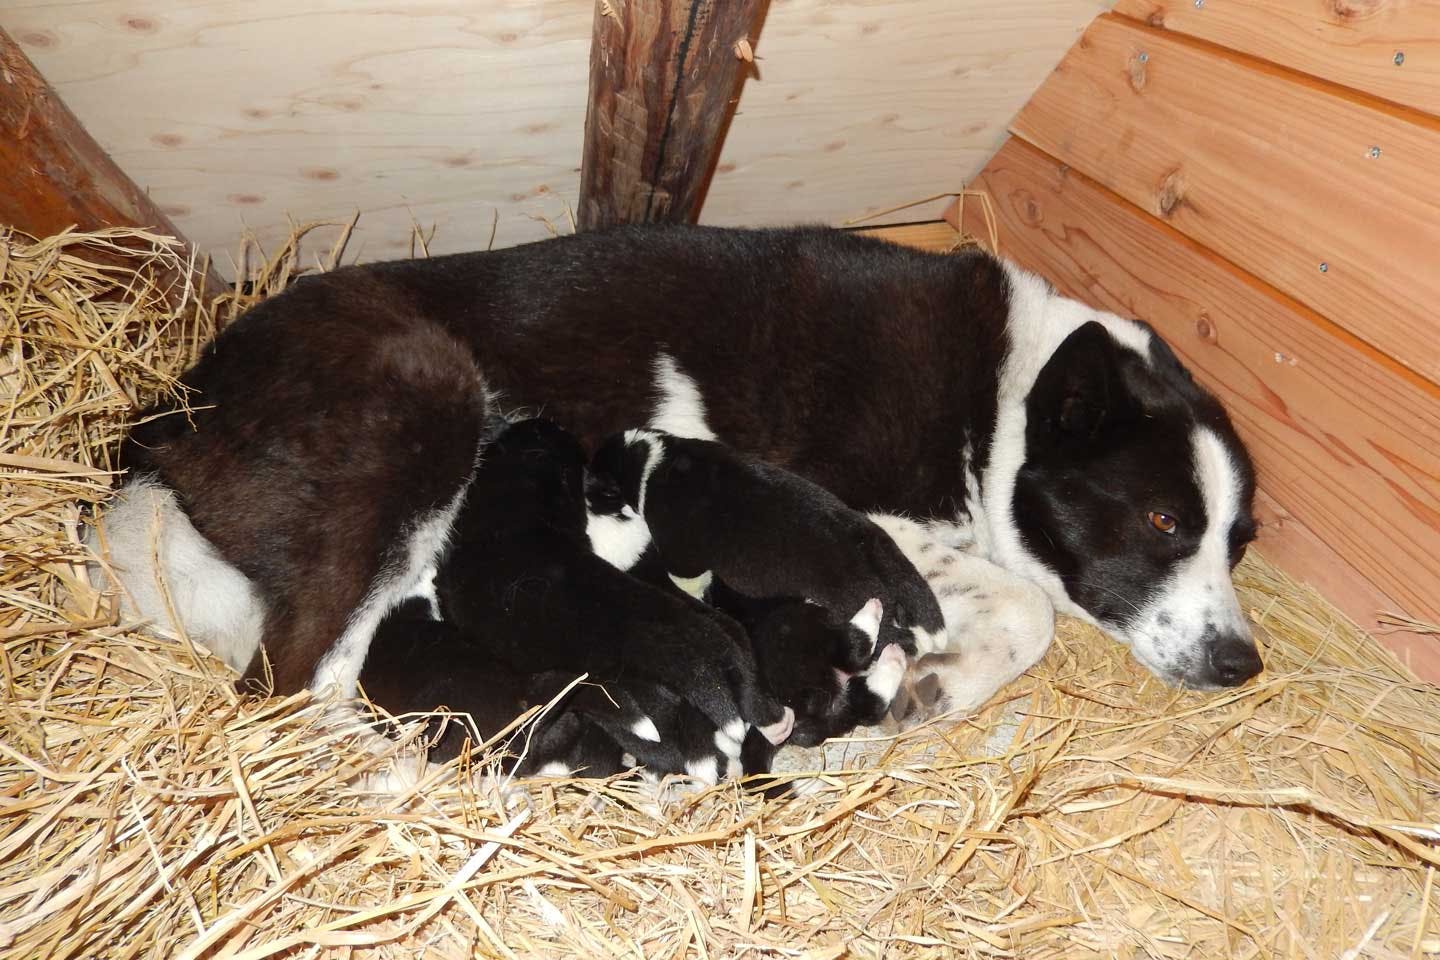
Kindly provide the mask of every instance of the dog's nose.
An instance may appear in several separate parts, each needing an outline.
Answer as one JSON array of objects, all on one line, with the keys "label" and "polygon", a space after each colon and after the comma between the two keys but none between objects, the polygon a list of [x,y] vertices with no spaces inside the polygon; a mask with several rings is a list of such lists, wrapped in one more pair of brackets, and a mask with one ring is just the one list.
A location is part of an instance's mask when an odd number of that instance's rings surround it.
[{"label": "dog's nose", "polygon": [[1210,667],[1218,684],[1227,687],[1239,686],[1262,670],[1263,663],[1252,640],[1247,637],[1232,634],[1221,636],[1211,648],[1209,656]]}]

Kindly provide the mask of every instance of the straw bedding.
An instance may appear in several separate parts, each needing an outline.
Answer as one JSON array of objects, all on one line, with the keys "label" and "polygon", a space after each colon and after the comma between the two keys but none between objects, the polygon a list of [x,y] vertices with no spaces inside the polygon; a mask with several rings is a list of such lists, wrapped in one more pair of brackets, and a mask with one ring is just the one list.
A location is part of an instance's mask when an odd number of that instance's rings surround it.
[{"label": "straw bedding", "polygon": [[[661,800],[634,781],[495,783],[480,753],[406,781],[386,774],[420,748],[413,741],[383,748],[304,697],[267,701],[236,698],[224,669],[179,638],[118,630],[79,566],[81,508],[108,495],[112,446],[138,404],[166,389],[233,300],[205,308],[146,279],[183,266],[162,238],[122,232],[41,240],[0,235],[0,487],[4,564],[0,585],[0,955],[8,957],[900,957],[1162,957],[1409,958],[1439,954],[1440,689],[1423,684],[1317,598],[1252,557],[1238,571],[1243,599],[1262,632],[1268,668],[1256,684],[1220,694],[1177,693],[1146,676],[1115,643],[1067,622],[1047,658],[976,717],[913,732],[900,740],[855,745],[862,767],[828,772],[814,795],[765,803],[729,785]],[[282,285],[298,263],[290,249],[254,268],[257,296]],[[93,255],[131,249],[126,267],[91,266]]]}]

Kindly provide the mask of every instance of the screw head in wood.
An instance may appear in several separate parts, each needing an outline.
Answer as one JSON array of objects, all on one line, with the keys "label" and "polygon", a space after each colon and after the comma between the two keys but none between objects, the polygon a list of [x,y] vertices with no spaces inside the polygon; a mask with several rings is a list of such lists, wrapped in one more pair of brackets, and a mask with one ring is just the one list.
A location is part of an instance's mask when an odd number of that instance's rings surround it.
[{"label": "screw head in wood", "polygon": [[1138,54],[1137,58],[1139,62],[1143,63],[1148,62],[1149,57],[1147,52],[1142,51]]},{"label": "screw head in wood", "polygon": [[1405,55],[1403,51],[1396,51],[1393,58],[1394,65],[1398,66],[1402,66],[1405,59]]},{"label": "screw head in wood", "polygon": [[1201,9],[1204,5],[1204,0],[1193,0],[1193,4],[1196,9]]},{"label": "screw head in wood", "polygon": [[1321,261],[1318,266],[1319,272],[1323,273],[1327,273],[1329,268],[1327,262]]},{"label": "screw head in wood", "polygon": [[1381,158],[1382,152],[1381,148],[1377,145],[1369,148],[1368,152],[1368,156],[1373,159]]}]

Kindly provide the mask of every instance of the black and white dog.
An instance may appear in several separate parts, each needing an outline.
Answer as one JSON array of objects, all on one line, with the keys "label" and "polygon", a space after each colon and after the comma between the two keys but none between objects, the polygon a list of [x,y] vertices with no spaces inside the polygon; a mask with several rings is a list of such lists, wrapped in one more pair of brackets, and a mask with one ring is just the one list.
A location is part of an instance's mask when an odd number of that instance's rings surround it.
[{"label": "black and white dog", "polygon": [[278,691],[330,686],[352,693],[378,621],[418,586],[443,550],[490,424],[502,407],[541,409],[590,444],[638,422],[678,435],[714,439],[815,481],[855,509],[920,516],[940,535],[1043,587],[1058,609],[1099,624],[1163,679],[1200,688],[1239,685],[1262,668],[1229,576],[1253,534],[1254,468],[1223,410],[1148,327],[1058,296],[1044,281],[985,254],[932,255],[829,229],[733,230],[692,227],[637,227],[577,235],[499,251],[347,268],[303,279],[230,325],[184,378],[193,412],[151,411],[134,429],[122,457],[132,476],[108,515],[108,551],[131,614],[165,623],[172,608],[192,638],[257,677],[264,647]]}]

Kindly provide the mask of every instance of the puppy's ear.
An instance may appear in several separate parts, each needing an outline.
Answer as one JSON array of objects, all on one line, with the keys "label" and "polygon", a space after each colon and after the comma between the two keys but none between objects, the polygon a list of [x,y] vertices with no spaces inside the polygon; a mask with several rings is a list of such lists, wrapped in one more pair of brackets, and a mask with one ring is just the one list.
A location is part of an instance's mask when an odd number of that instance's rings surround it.
[{"label": "puppy's ear", "polygon": [[1106,429],[1134,416],[1135,401],[1124,382],[1121,368],[1120,347],[1100,322],[1090,321],[1078,328],[1066,338],[1041,370],[1027,400],[1027,446],[1032,450],[1048,445],[1058,445],[1069,452],[1076,452],[1095,443]]}]

